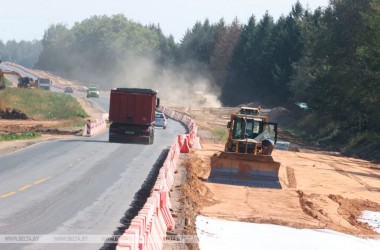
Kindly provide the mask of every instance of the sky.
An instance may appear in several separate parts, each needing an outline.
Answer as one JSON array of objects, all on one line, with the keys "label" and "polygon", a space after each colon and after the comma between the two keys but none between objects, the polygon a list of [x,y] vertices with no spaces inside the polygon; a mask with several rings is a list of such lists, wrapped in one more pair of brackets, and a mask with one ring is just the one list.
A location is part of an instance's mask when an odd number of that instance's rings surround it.
[{"label": "sky", "polygon": [[[0,35],[0,39],[4,42],[11,40],[19,41],[24,40],[29,41],[42,39],[45,31],[51,24],[65,24],[70,29],[74,24],[95,15],[105,15],[110,16],[118,14],[123,14],[129,19],[144,25],[155,24],[159,24],[162,30],[165,35],[173,35],[176,42],[179,42],[183,37],[187,29],[190,29],[194,25],[196,21],[204,21],[207,17],[211,23],[216,23],[223,17],[226,23],[230,23],[236,16],[241,23],[246,24],[250,16],[253,15],[260,20],[267,10],[276,21],[282,14],[287,15],[297,0],[200,0],[88,0],[4,0],[1,4]],[[329,0],[298,0],[303,6],[313,10],[319,7],[327,7]]]}]

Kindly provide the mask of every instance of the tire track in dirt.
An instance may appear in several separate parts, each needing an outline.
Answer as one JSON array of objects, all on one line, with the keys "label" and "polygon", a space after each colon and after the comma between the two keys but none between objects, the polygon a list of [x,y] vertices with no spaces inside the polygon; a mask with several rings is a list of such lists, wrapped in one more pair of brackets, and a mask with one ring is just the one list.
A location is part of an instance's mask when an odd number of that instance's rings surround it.
[{"label": "tire track in dirt", "polygon": [[324,210],[314,203],[313,202],[313,196],[319,196],[315,194],[308,195],[303,192],[304,191],[298,190],[296,191],[299,197],[300,203],[300,205],[305,214],[306,214],[319,221],[323,223],[327,226],[327,222],[331,222]]},{"label": "tire track in dirt", "polygon": [[244,203],[245,204],[251,209],[251,213],[253,214],[257,213],[257,211],[251,204],[250,206],[249,199],[249,187],[245,187],[246,197]]},{"label": "tire track in dirt", "polygon": [[297,188],[297,183],[295,175],[295,173],[294,169],[290,167],[286,167],[286,171],[288,182],[288,187],[291,188]]},{"label": "tire track in dirt", "polygon": [[334,164],[329,164],[329,166],[335,169],[337,173],[341,174],[349,178],[354,180],[367,189],[368,191],[372,192],[379,192],[380,190],[380,188],[374,187],[368,184],[364,181],[358,177],[350,173],[349,173],[342,168],[337,166]]}]

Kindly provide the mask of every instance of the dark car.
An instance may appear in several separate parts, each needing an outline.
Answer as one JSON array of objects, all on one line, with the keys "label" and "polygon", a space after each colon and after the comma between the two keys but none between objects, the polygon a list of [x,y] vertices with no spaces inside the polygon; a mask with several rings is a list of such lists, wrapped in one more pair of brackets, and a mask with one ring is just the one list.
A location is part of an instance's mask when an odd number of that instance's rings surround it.
[{"label": "dark car", "polygon": [[73,93],[74,91],[72,87],[67,86],[67,87],[64,88],[64,93]]}]

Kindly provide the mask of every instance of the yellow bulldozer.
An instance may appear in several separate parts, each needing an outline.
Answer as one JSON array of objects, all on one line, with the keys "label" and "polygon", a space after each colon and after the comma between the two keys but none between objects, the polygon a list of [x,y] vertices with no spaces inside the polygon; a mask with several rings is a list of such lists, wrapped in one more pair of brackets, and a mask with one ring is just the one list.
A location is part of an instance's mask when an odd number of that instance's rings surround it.
[{"label": "yellow bulldozer", "polygon": [[256,187],[273,188],[281,188],[278,176],[280,166],[279,162],[274,161],[271,155],[277,140],[277,123],[268,122],[268,118],[254,111],[250,112],[246,107],[237,113],[231,114],[230,120],[227,125],[228,131],[228,136],[224,152],[220,152],[211,157],[211,170],[208,182]]}]

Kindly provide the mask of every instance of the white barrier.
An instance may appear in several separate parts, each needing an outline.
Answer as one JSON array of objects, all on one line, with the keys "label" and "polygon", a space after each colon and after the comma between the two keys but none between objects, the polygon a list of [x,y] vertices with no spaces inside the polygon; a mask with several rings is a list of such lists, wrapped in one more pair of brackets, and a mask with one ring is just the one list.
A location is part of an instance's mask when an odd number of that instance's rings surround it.
[{"label": "white barrier", "polygon": [[103,117],[99,117],[92,121],[93,120],[88,119],[83,131],[82,136],[91,136],[96,135],[100,133],[106,129],[106,123],[104,118]]}]

